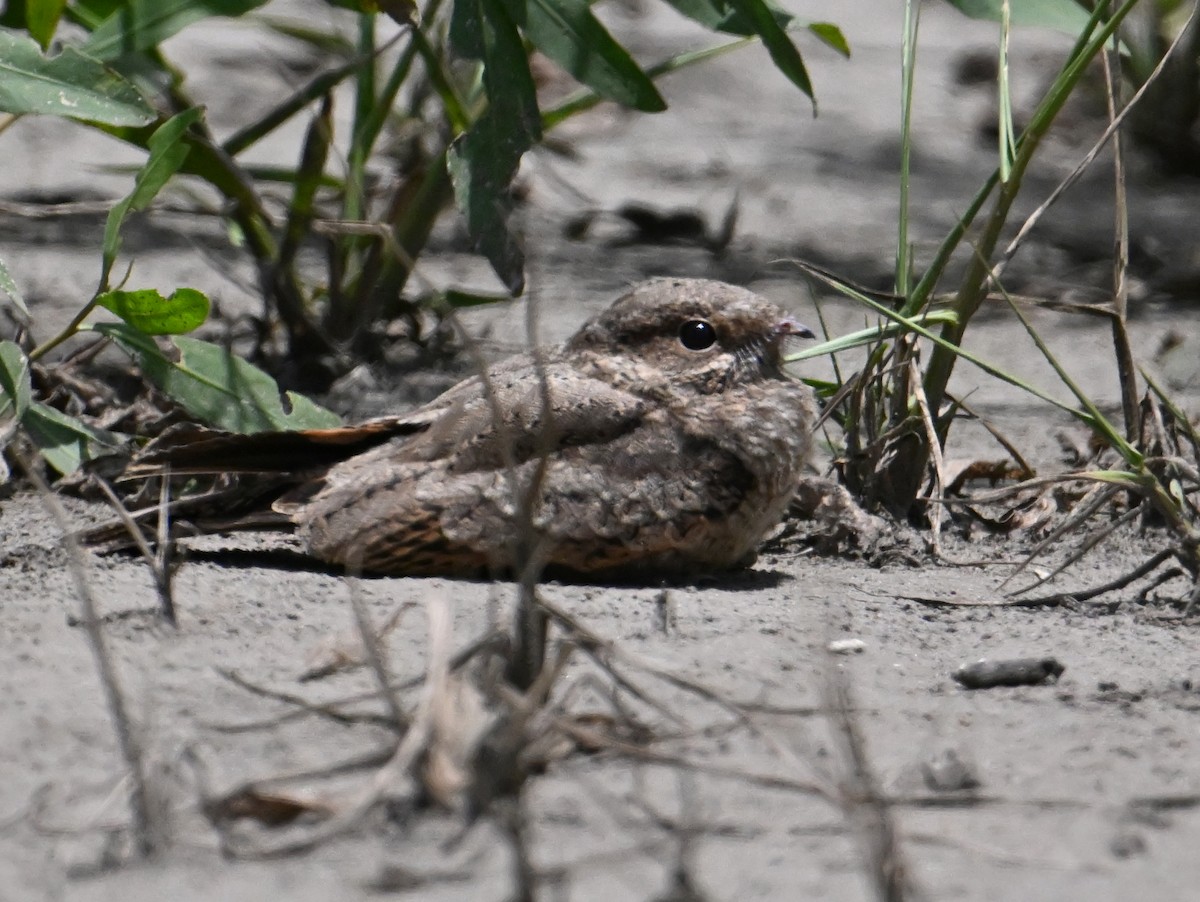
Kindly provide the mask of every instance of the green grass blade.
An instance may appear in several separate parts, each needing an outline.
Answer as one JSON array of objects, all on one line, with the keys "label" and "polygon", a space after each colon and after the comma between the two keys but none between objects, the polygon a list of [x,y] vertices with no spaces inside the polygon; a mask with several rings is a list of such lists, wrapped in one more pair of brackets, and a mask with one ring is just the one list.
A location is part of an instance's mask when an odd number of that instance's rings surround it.
[{"label": "green grass blade", "polygon": [[1015,153],[1015,131],[1009,77],[1009,61],[1008,52],[1010,28],[1011,0],[1003,0],[1002,7],[999,47],[998,74],[998,108],[999,173],[1000,183],[1007,183],[1011,175],[1013,160]]},{"label": "green grass blade", "polygon": [[910,255],[909,233],[911,146],[911,131],[913,96],[919,25],[920,7],[916,0],[906,0],[903,28],[901,74],[902,81],[901,120],[901,152],[899,214],[896,266],[894,285],[897,294],[908,298],[912,265]]},{"label": "green grass blade", "polygon": [[113,60],[125,54],[150,50],[191,24],[212,17],[236,17],[264,5],[268,0],[127,0],[95,29],[82,48],[88,55],[103,61]]},{"label": "green grass blade", "polygon": [[283,101],[264,116],[240,129],[224,141],[220,148],[226,153],[233,156],[250,147],[288,121],[305,108],[329,93],[360,67],[361,60],[355,60],[319,74]]},{"label": "green grass blade", "polygon": [[[946,351],[971,363],[983,371],[1036,397],[1070,414],[1091,428],[1101,430],[1092,414],[1061,401],[1030,383],[1001,369],[966,350],[945,340],[942,336],[925,328],[919,320],[905,316],[842,283],[829,279],[818,271],[810,271],[802,267],[805,272],[820,279],[841,293],[869,307],[887,319],[924,338]],[[952,315],[946,322],[954,324]]]},{"label": "green grass blade", "polygon": [[323,101],[307,132],[296,177],[293,183],[293,193],[278,256],[278,265],[285,268],[290,267],[306,236],[310,234],[312,221],[316,212],[315,199],[321,182],[331,143],[333,127],[331,98],[327,96]]},{"label": "green grass blade", "polygon": [[[789,363],[796,362],[832,354],[875,343],[905,333],[909,328],[904,322],[879,323],[875,326],[842,335],[836,338],[791,354],[785,355],[783,359]],[[953,311],[934,311],[915,318],[911,321],[924,327],[944,324],[952,321],[954,317]]]},{"label": "green grass blade", "polygon": [[1129,465],[1136,469],[1142,466],[1144,457],[1126,438],[1118,428],[1101,413],[1093,401],[1078,385],[1072,378],[1007,292],[1001,286],[996,285],[1009,306],[1046,360],[1052,367],[1063,383],[1090,415],[1092,428],[1102,434],[1105,438]]}]

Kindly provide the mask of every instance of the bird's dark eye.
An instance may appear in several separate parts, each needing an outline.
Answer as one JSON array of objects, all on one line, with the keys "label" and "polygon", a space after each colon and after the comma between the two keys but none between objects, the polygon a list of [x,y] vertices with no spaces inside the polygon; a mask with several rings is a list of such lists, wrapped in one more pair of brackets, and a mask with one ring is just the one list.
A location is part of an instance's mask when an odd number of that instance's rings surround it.
[{"label": "bird's dark eye", "polygon": [[679,337],[682,344],[689,350],[698,351],[704,350],[712,346],[715,342],[717,337],[715,328],[705,320],[696,319],[685,322],[680,328]]}]

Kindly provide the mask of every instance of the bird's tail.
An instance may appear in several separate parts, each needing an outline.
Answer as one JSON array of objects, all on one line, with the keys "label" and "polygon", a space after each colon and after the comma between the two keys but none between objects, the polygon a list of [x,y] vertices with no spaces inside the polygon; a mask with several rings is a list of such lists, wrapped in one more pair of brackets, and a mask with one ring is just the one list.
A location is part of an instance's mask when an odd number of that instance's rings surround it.
[{"label": "bird's tail", "polygon": [[129,512],[132,524],[125,517],[79,533],[81,543],[103,553],[134,549],[139,543],[137,533],[153,543],[161,516],[168,517],[171,537],[253,530],[289,530],[295,525],[290,515],[272,509],[276,499],[332,465],[392,439],[420,431],[425,425],[398,417],[373,420],[360,425],[325,429],[238,434],[188,426],[169,431],[150,443],[126,469],[121,481],[144,479],[156,476],[177,477],[217,476],[198,487],[195,478],[180,485],[184,493],[163,505],[153,504]]}]

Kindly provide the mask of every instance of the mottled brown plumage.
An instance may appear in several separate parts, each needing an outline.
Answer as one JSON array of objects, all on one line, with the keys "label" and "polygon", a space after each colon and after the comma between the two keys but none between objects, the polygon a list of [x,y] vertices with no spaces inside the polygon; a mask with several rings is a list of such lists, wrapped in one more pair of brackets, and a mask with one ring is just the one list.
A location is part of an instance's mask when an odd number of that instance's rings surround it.
[{"label": "mottled brown plumage", "polygon": [[[206,433],[154,450],[130,470],[136,475],[171,467],[174,472],[284,472],[295,479],[273,502],[274,517],[296,528],[314,557],[358,571],[395,574],[472,574],[510,570],[529,555],[556,570],[593,576],[686,575],[737,566],[747,560],[765,533],[779,521],[799,482],[814,415],[810,391],[780,371],[780,346],[787,335],[810,334],[778,308],[744,289],[703,280],[659,279],[637,286],[584,326],[564,345],[535,357],[520,355],[465,381],[411,414],[339,429],[243,436]],[[524,519],[519,509],[532,496],[531,517]]]}]

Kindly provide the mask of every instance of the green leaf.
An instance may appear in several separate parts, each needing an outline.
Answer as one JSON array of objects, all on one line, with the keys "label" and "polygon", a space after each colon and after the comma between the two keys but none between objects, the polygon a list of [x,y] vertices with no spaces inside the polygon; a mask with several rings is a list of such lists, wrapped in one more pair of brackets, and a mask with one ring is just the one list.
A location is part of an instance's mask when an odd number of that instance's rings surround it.
[{"label": "green leaf", "polygon": [[[1010,0],[1010,21],[1012,25],[1045,27],[1076,35],[1081,33],[1089,21],[1089,12],[1073,0]],[[947,0],[950,4],[969,17],[1000,22],[1002,17],[1003,0]]]},{"label": "green leaf", "polygon": [[18,419],[24,416],[31,402],[31,392],[29,358],[15,342],[7,341],[0,341],[0,415],[11,415]]},{"label": "green leaf", "polygon": [[[682,14],[711,30],[742,36],[758,35],[758,31],[753,22],[735,5],[734,0],[666,0],[670,5]],[[786,28],[791,24],[793,17],[788,13],[772,5],[770,9],[780,27]]]},{"label": "green leaf", "polygon": [[7,269],[2,260],[0,260],[0,292],[7,294],[14,304],[28,317],[30,314],[22,295]]},{"label": "green leaf", "polygon": [[145,289],[132,291],[109,291],[98,296],[97,303],[110,311],[140,331],[150,335],[180,334],[192,331],[204,322],[209,312],[209,300],[202,292],[189,288],[179,288],[168,297],[164,297],[156,289]]},{"label": "green leaf", "polygon": [[30,34],[44,49],[48,47],[52,39],[66,4],[66,0],[26,0],[25,8],[26,26]]},{"label": "green leaf", "polygon": [[815,22],[805,26],[811,33],[828,46],[843,56],[849,58],[851,54],[851,49],[845,37],[838,26],[831,23]]},{"label": "green leaf", "polygon": [[651,80],[626,51],[610,34],[592,13],[588,0],[504,0],[504,5],[514,22],[519,25],[538,50],[557,63],[581,83],[592,88],[603,97],[644,112],[658,112],[666,109],[666,103]]},{"label": "green leaf", "polygon": [[519,294],[524,288],[524,255],[506,224],[513,203],[508,190],[523,154],[541,137],[541,124],[534,86],[521,36],[500,0],[458,0],[451,22],[451,40],[463,54],[484,60],[483,81],[490,105],[468,132],[456,139],[446,158],[458,206],[464,214],[475,248],[487,258],[512,294]]},{"label": "green leaf", "polygon": [[101,284],[107,288],[109,274],[120,248],[120,230],[128,213],[145,209],[169,179],[183,165],[190,148],[182,142],[186,130],[201,117],[203,110],[197,106],[173,116],[156,129],[148,142],[149,156],[137,175],[133,191],[110,211],[105,227]]},{"label": "green leaf", "polygon": [[751,23],[754,32],[758,34],[777,68],[807,96],[813,100],[815,111],[815,100],[811,81],[799,52],[769,6],[762,0],[730,0],[730,4]]},{"label": "green leaf", "polygon": [[281,393],[277,383],[269,375],[220,346],[181,336],[172,340],[179,358],[168,357],[153,339],[123,323],[93,324],[91,330],[112,338],[133,354],[146,377],[194,416],[217,428],[242,433],[334,427],[342,422],[336,414],[293,392]]},{"label": "green leaf", "polygon": [[213,17],[238,17],[265,4],[266,0],[130,0],[99,25],[82,48],[88,54],[97,59],[108,61],[127,54],[151,49],[194,22]]},{"label": "green leaf", "polygon": [[38,402],[33,402],[21,421],[25,432],[38,449],[43,458],[60,474],[67,475],[77,470],[84,461],[90,460],[118,447],[120,443],[112,434],[91,428],[73,417]]},{"label": "green leaf", "polygon": [[98,62],[67,46],[55,57],[43,56],[37,42],[26,36],[0,28],[0,111],[15,114],[36,114],[51,115],[118,126],[144,125],[156,118],[153,110],[130,83]]},{"label": "green leaf", "polygon": [[[647,74],[656,79],[667,74],[680,71],[747,46],[754,38],[742,37],[737,40],[675,55],[647,68]],[[542,118],[542,128],[548,131],[565,121],[597,105],[602,99],[592,88],[580,88],[543,113]]]}]

